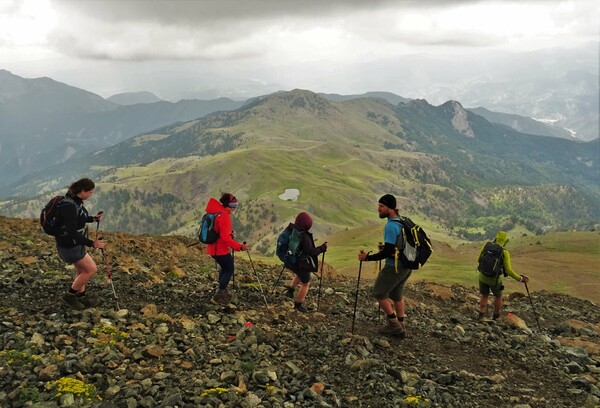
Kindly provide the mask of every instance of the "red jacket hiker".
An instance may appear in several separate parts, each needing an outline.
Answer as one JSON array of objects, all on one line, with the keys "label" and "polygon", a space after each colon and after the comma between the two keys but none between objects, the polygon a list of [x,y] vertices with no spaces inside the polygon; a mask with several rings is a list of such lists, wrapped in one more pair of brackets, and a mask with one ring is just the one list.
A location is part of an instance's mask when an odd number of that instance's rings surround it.
[{"label": "red jacket hiker", "polygon": [[207,254],[214,256],[226,255],[230,252],[230,247],[236,251],[241,251],[242,245],[231,237],[232,225],[230,214],[232,210],[224,206],[215,198],[210,198],[206,207],[206,212],[211,214],[220,213],[216,216],[214,230],[219,233],[219,237],[215,243],[206,245]]}]

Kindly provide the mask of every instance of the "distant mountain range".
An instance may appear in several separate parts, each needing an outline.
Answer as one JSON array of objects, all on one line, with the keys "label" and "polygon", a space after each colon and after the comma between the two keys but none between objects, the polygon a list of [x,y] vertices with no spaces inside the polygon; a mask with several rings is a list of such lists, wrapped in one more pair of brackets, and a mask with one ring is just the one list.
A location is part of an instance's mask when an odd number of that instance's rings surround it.
[{"label": "distant mountain range", "polygon": [[[224,191],[234,192],[242,202],[235,216],[237,233],[254,242],[258,250],[267,253],[272,250],[275,234],[300,210],[309,211],[315,218],[315,231],[322,235],[363,228],[374,220],[374,200],[384,192],[396,193],[401,211],[412,216],[436,235],[457,234],[466,238],[480,238],[492,235],[499,228],[541,232],[547,229],[593,228],[600,218],[600,205],[598,161],[599,140],[585,142],[521,133],[505,125],[495,124],[451,101],[435,107],[423,100],[413,100],[395,105],[380,97],[358,97],[336,102],[306,90],[294,90],[254,99],[236,110],[219,112],[194,120],[165,126],[45,170],[22,181],[7,193],[21,198],[41,194],[38,198],[7,200],[0,204],[0,210],[7,215],[36,216],[42,202],[76,178],[87,174],[99,183],[92,206],[107,212],[106,225],[110,229],[139,232],[192,234],[207,199]],[[278,198],[286,188],[298,188],[301,194],[296,202]]]},{"label": "distant mountain range", "polygon": [[224,98],[209,101],[185,100],[174,103],[164,101],[123,106],[105,99],[97,95],[47,78],[25,79],[12,74],[5,70],[0,70],[0,170],[1,176],[0,189],[31,173],[98,149],[109,146],[141,133],[176,122],[194,119],[216,111],[236,109],[244,103]]},{"label": "distant mountain range", "polygon": [[126,105],[145,104],[158,102],[163,101],[152,93],[145,91],[140,92],[135,92],[121,93],[110,96],[107,100],[120,105]]},{"label": "distant mountain range", "polygon": [[[76,158],[100,148],[104,148],[136,135],[174,123],[199,118],[213,112],[234,110],[244,105],[268,96],[257,97],[244,102],[221,98],[209,101],[193,100],[184,100],[174,103],[163,101],[150,92],[139,92],[118,94],[105,99],[95,94],[47,78],[25,79],[0,69],[0,169],[3,176],[0,180],[0,193],[20,178],[53,165],[61,163],[70,158]],[[491,121],[507,125],[520,132],[558,137],[572,138],[573,134],[564,129],[517,115],[493,112],[483,108],[474,108],[473,111]],[[319,94],[329,100],[338,102],[361,98],[383,98],[394,106],[411,100],[388,92],[368,92],[358,95]]]}]

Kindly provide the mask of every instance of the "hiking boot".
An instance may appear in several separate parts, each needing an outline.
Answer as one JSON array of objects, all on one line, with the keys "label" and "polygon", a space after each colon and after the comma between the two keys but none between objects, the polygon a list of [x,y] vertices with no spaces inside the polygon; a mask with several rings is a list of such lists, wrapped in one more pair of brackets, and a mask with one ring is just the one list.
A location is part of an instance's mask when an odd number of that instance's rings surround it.
[{"label": "hiking boot", "polygon": [[69,292],[67,292],[62,296],[62,300],[69,306],[73,309],[78,310],[82,310],[86,308],[86,306],[82,303],[80,301],[77,295]]},{"label": "hiking boot", "polygon": [[295,310],[300,312],[304,313],[308,312],[308,309],[304,307],[302,303],[295,302],[294,307]]},{"label": "hiking boot", "polygon": [[404,338],[406,334],[404,327],[404,325],[395,318],[393,319],[388,319],[388,325],[378,329],[378,334],[390,335],[402,338]]},{"label": "hiking boot", "polygon": [[284,295],[288,297],[293,299],[294,298],[294,294],[295,288],[291,287],[287,287],[285,293],[284,291]]},{"label": "hiking boot", "polygon": [[91,308],[99,306],[102,302],[99,298],[97,298],[87,295],[79,296],[77,298],[81,304],[83,304],[85,308]]},{"label": "hiking boot", "polygon": [[218,290],[216,294],[212,297],[211,302],[220,305],[224,306],[228,305],[229,301],[229,298],[228,293],[222,290]]}]

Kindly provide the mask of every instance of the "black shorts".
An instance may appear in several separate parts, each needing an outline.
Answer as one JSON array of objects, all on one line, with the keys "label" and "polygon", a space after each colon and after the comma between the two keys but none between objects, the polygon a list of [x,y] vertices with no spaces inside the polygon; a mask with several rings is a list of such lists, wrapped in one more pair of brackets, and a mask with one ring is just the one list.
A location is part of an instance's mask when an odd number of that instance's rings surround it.
[{"label": "black shorts", "polygon": [[311,272],[309,271],[303,270],[303,271],[291,269],[294,273],[300,280],[302,284],[306,284],[310,282],[311,278]]},{"label": "black shorts", "polygon": [[57,245],[58,254],[61,260],[67,263],[72,264],[84,258],[86,254],[86,249],[85,245],[77,245],[73,247],[61,247]]},{"label": "black shorts", "polygon": [[501,296],[504,289],[504,286],[501,281],[497,283],[498,284],[492,286],[480,281],[479,282],[480,295],[488,296],[491,290],[492,294],[497,297]]}]

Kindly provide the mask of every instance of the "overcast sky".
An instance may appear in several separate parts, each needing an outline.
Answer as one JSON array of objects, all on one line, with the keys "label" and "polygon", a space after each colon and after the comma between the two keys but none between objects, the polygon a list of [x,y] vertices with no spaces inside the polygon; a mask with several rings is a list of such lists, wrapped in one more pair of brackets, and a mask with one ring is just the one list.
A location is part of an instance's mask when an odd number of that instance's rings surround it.
[{"label": "overcast sky", "polygon": [[[462,61],[473,69],[473,59],[491,55],[518,55],[552,47],[573,48],[592,45],[590,59],[598,61],[600,7],[595,0],[506,1],[348,0],[240,0],[158,1],[0,0],[0,68],[28,78],[46,76],[108,97],[114,93],[146,90],[170,100],[191,96],[244,98],[275,91],[300,88],[323,92],[347,94],[378,90],[390,91],[406,97],[419,97],[420,88],[409,86],[419,82],[420,72],[432,73],[430,65],[438,65],[438,72],[444,72],[444,61]],[[448,78],[440,74],[438,87],[462,70],[462,66],[448,64]]]}]

